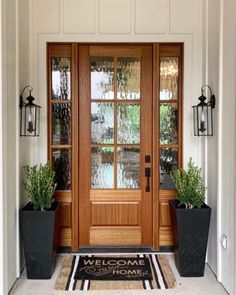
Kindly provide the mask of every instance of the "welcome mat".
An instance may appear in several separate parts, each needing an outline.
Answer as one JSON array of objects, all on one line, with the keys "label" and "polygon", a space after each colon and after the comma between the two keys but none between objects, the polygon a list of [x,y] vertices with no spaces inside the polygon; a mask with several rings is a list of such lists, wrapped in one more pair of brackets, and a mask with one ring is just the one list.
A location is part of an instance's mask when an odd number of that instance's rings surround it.
[{"label": "welcome mat", "polygon": [[[76,290],[119,290],[150,289],[166,289],[175,287],[176,281],[167,259],[166,255],[146,254],[130,254],[126,255],[122,254],[102,255],[78,255],[66,254],[60,272],[56,281],[55,288],[57,290],[65,290],[69,291]],[[103,264],[107,271],[103,270],[104,275],[107,275],[106,280],[102,279],[91,279],[91,275],[96,272],[97,268],[95,262],[98,265]],[[120,272],[116,272],[120,276],[119,280],[111,278],[111,275],[117,274],[112,270],[117,270],[118,264],[124,268],[119,268]],[[80,266],[92,266],[87,269],[87,271],[80,272]],[[136,275],[140,277],[136,279],[138,280],[130,279],[125,279],[125,276],[134,276]],[[148,276],[141,279],[140,276],[141,271],[147,274]],[[148,273],[148,264],[152,274],[149,277]],[[128,261],[130,261],[129,266],[125,269],[125,263],[127,267]],[[143,266],[147,267],[146,269],[139,267]],[[129,272],[126,270],[132,270],[134,272]],[[131,268],[135,265],[138,268]],[[110,261],[109,266],[107,261]],[[111,272],[109,267],[111,267],[112,271]],[[80,263],[82,260],[83,264]]]},{"label": "welcome mat", "polygon": [[150,266],[149,259],[145,257],[111,257],[80,257],[79,261],[74,277],[75,280],[87,279],[88,280],[148,280],[152,280],[152,275]]}]

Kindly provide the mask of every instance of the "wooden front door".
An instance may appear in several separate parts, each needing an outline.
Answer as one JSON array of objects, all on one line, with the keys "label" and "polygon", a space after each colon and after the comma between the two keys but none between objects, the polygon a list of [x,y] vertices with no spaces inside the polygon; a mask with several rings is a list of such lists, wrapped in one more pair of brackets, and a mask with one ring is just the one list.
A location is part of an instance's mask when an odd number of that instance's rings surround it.
[{"label": "wooden front door", "polygon": [[152,179],[151,163],[152,147],[152,45],[79,45],[79,245],[101,245],[105,246],[122,245],[139,245],[152,246],[152,241]]}]

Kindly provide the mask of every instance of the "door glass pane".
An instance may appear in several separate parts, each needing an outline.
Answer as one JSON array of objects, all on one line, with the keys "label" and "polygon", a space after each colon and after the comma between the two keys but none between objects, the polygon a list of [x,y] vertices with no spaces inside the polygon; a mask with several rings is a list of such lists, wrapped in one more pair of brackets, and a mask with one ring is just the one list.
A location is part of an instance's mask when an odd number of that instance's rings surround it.
[{"label": "door glass pane", "polygon": [[114,104],[112,103],[91,103],[91,142],[95,144],[113,144],[114,142]]},{"label": "door glass pane", "polygon": [[117,142],[120,144],[139,144],[140,142],[140,105],[138,104],[119,104],[118,107],[118,138]]},{"label": "door glass pane", "polygon": [[91,58],[91,98],[94,99],[114,99],[114,63],[113,58],[105,57],[95,57]]},{"label": "door glass pane", "polygon": [[69,58],[65,58],[55,57],[51,59],[52,65],[52,99],[64,100],[71,99],[71,59]]},{"label": "door glass pane", "polygon": [[71,144],[71,109],[70,104],[61,104],[55,103],[57,104],[52,104],[52,139],[53,145],[59,144],[60,145]]},{"label": "door glass pane", "polygon": [[118,158],[117,171],[118,182],[117,184],[118,188],[134,188],[132,189],[140,188],[140,149],[138,148],[123,147],[117,149],[117,160]]},{"label": "door glass pane", "polygon": [[178,115],[177,104],[161,104],[160,107],[160,144],[177,144],[178,142]]},{"label": "door glass pane", "polygon": [[177,148],[160,148],[160,189],[175,189],[175,186],[171,178],[170,172],[176,169],[177,169],[178,163],[178,152]]},{"label": "door glass pane", "polygon": [[91,150],[91,188],[101,189],[104,188],[114,188],[114,148],[112,147],[92,147]]},{"label": "door glass pane", "polygon": [[56,173],[55,177],[55,181],[57,184],[57,190],[70,190],[71,188],[71,150],[69,149],[54,149],[52,153],[52,163],[53,169]]},{"label": "door glass pane", "polygon": [[136,57],[121,57],[117,58],[117,80],[118,88],[117,95],[118,99],[139,99],[140,97],[140,79],[141,65],[140,58]]},{"label": "door glass pane", "polygon": [[178,57],[161,57],[160,60],[160,99],[163,100],[178,99]]}]

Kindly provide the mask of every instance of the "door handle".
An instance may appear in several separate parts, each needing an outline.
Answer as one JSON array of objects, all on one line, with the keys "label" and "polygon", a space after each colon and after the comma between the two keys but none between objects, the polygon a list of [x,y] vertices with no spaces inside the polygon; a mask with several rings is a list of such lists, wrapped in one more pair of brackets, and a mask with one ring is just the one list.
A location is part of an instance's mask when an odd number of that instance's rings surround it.
[{"label": "door handle", "polygon": [[151,172],[151,168],[145,168],[145,176],[147,179],[146,188],[146,192],[150,192],[150,182]]}]

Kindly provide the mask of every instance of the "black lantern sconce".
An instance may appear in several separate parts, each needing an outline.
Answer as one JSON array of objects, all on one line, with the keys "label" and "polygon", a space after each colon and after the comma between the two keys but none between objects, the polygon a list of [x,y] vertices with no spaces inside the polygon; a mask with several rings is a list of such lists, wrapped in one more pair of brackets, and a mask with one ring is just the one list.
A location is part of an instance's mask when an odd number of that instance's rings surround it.
[{"label": "black lantern sconce", "polygon": [[[33,103],[35,99],[32,95],[31,97],[31,93],[34,89],[30,86],[25,86],[22,91],[21,95],[20,96],[20,136],[30,136],[32,137],[39,136],[40,124],[40,109],[41,107]],[[26,99],[28,103],[24,102],[23,97],[24,92],[28,87],[29,89],[29,95]]]},{"label": "black lantern sconce", "polygon": [[[198,98],[200,101],[199,105],[193,106],[194,132],[194,136],[212,136],[213,134],[213,121],[212,110],[215,106],[215,96],[212,92],[211,86],[207,85],[203,85],[201,88],[201,96]],[[204,93],[204,87],[208,88],[210,92],[210,97],[209,101],[205,101],[208,99],[203,95]]]}]

